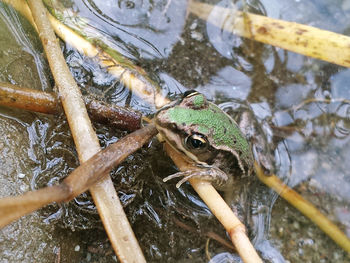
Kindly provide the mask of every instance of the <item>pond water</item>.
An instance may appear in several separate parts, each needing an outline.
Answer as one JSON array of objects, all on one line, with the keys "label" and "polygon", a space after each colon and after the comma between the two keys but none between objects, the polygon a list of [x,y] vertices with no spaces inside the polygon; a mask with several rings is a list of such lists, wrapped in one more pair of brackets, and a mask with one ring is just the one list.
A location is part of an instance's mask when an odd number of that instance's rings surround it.
[{"label": "pond water", "polygon": [[[99,34],[99,38],[143,68],[153,80],[159,83],[163,94],[174,99],[187,89],[196,89],[234,116],[239,106],[248,108],[253,112],[268,145],[275,154],[276,174],[316,206],[350,236],[350,198],[349,125],[350,73],[349,69],[251,41],[229,33],[187,12],[188,1],[125,1],[83,1],[53,2],[59,12],[64,12],[66,22],[74,27],[87,24],[86,34]],[[208,243],[206,233],[213,231],[226,239],[224,230],[188,184],[177,189],[173,181],[163,183],[162,178],[176,172],[176,168],[162,150],[162,146],[154,139],[151,144],[130,157],[111,174],[121,200],[148,262],[209,262],[206,250],[214,262],[241,262],[231,250],[212,240]],[[60,257],[61,262],[117,262],[89,194],[85,193],[67,204],[52,205],[25,217],[0,231],[0,257],[2,262],[51,262]],[[0,196],[13,195],[57,183],[79,164],[64,115],[56,117],[0,107]],[[298,211],[255,180],[251,189],[255,193],[249,198],[254,224],[249,227],[251,237],[266,262],[348,262],[347,254]],[[54,85],[39,40],[30,25],[10,8],[0,5],[0,80],[45,91],[53,90]],[[236,6],[258,14],[305,24],[347,35],[350,27],[350,1],[330,1],[267,0],[238,2]],[[69,46],[62,43],[66,60],[83,93],[109,102],[132,107],[147,115],[154,115],[154,107],[142,101],[99,66],[94,59],[85,57]],[[127,133],[95,123],[101,145],[106,146]],[[213,5],[233,7],[231,0],[206,1]],[[183,223],[193,230],[188,232]]]}]

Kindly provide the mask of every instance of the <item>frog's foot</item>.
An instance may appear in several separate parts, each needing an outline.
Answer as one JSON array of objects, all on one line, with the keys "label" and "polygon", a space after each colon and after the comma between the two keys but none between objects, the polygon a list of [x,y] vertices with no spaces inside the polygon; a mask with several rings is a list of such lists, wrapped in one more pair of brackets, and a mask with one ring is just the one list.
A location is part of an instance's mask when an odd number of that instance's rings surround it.
[{"label": "frog's foot", "polygon": [[179,177],[183,177],[176,185],[177,188],[181,187],[180,186],[191,178],[196,178],[214,183],[215,186],[220,186],[218,187],[225,185],[229,178],[228,177],[224,172],[217,168],[211,167],[206,168],[194,169],[188,170],[183,172],[179,172],[171,175],[163,179],[163,182],[166,182],[172,179]]}]

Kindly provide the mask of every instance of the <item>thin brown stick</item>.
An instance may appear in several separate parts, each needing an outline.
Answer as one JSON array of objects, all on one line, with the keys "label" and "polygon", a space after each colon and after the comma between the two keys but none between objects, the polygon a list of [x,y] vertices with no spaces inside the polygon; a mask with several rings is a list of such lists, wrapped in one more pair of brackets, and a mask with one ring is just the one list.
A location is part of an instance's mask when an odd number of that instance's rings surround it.
[{"label": "thin brown stick", "polygon": [[91,119],[97,122],[109,125],[117,128],[123,130],[130,131],[134,131],[141,128],[142,114],[139,112],[130,108],[126,108],[115,105],[108,104],[98,100],[90,99],[85,97],[84,100],[87,110]]},{"label": "thin brown stick", "polygon": [[[58,185],[47,187],[18,196],[14,197],[8,197],[0,199],[0,228],[25,215],[53,202],[67,202],[87,190],[97,182],[103,179],[108,171],[117,166],[128,156],[137,150],[154,136],[158,132],[152,124],[147,126],[124,137],[118,141],[99,152],[78,167]],[[123,223],[116,226],[119,228],[123,227]]]},{"label": "thin brown stick", "polygon": [[20,87],[19,86],[0,82],[0,105],[4,106],[17,108],[31,111],[49,114],[56,114],[60,111],[59,106],[59,102],[56,94],[47,92],[40,91],[32,89]]},{"label": "thin brown stick", "polygon": [[120,163],[127,157],[143,146],[147,142],[158,133],[158,132],[154,125],[151,124],[128,135],[96,154],[77,169],[72,172],[63,182],[71,189],[71,195],[64,201],[68,201],[85,191],[97,182],[101,180],[105,174]]},{"label": "thin brown stick", "polygon": [[[77,150],[80,161],[83,162],[87,160],[100,150],[99,142],[88,117],[80,91],[71,74],[67,66],[58,42],[47,17],[46,11],[41,0],[29,0],[28,2],[43,45],[45,50],[50,67],[59,90],[59,94],[73,137]],[[103,223],[112,245],[120,261],[125,262],[145,262],[143,254],[133,233],[114,188],[110,177],[106,175],[105,179],[89,189],[91,193]],[[122,229],[117,225],[123,225]]]},{"label": "thin brown stick", "polygon": [[53,202],[61,202],[65,199],[64,197],[69,193],[69,189],[64,189],[66,188],[56,185],[36,190],[38,191],[26,192],[25,194],[13,197],[6,197],[0,199],[0,229],[23,216],[39,209],[44,206]]},{"label": "thin brown stick", "polygon": [[[18,108],[26,110],[48,114],[56,114],[62,111],[60,102],[58,99],[56,94],[51,92],[45,92],[18,86],[7,83],[0,82],[0,105],[5,106]],[[95,121],[109,125],[123,130],[132,131],[139,129],[141,126],[141,121],[142,117],[141,113],[131,109],[109,104],[96,100],[85,97],[84,102],[90,117]]]},{"label": "thin brown stick", "polygon": [[57,253],[55,253],[56,255],[55,259],[55,263],[61,263],[61,249],[59,246],[55,252]]}]

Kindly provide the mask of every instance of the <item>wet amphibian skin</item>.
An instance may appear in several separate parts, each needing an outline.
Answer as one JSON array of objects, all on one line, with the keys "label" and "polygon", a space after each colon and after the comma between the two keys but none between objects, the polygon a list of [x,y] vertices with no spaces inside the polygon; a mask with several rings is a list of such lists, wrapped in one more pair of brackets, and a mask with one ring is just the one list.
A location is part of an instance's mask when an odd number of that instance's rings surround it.
[{"label": "wet amphibian skin", "polygon": [[162,136],[174,149],[183,154],[187,160],[194,164],[199,169],[177,173],[166,178],[165,181],[173,178],[183,176],[184,178],[177,184],[177,188],[191,177],[198,177],[212,182],[217,187],[222,188],[234,179],[234,177],[243,175],[250,175],[253,168],[253,156],[250,144],[242,133],[236,122],[226,113],[214,104],[208,101],[205,96],[193,90],[184,93],[183,97],[179,100],[167,105],[158,111],[155,118],[155,123],[159,132]]}]

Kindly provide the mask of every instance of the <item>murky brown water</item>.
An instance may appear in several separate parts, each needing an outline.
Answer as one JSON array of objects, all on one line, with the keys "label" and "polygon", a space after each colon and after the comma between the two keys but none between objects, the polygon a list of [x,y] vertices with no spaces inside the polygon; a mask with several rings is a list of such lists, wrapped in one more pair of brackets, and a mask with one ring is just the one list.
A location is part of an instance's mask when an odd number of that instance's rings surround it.
[{"label": "murky brown water", "polygon": [[[189,88],[198,90],[232,114],[237,110],[237,105],[248,105],[253,111],[264,132],[269,144],[275,151],[277,174],[323,212],[349,235],[350,219],[350,181],[348,156],[349,132],[349,105],[340,99],[350,99],[348,86],[350,75],[347,69],[237,37],[191,15],[186,13],[186,1],[83,1],[65,2],[70,18],[77,14],[88,19],[110,45],[145,69],[154,80],[160,83],[164,93],[174,97]],[[155,140],[152,144],[127,159],[124,164],[112,172],[116,188],[148,262],[208,262],[205,252],[207,239],[204,234],[211,230],[225,237],[224,231],[202,202],[187,184],[177,190],[173,182],[163,183],[162,178],[177,171]],[[53,262],[59,250],[62,262],[112,262],[116,260],[88,194],[84,194],[68,204],[50,206],[32,214],[0,231],[0,257],[3,262]],[[0,107],[0,196],[12,195],[56,183],[78,165],[73,143],[64,116],[54,117]],[[253,196],[249,201],[252,205],[256,224],[251,229],[251,236],[267,262],[347,262],[346,254],[305,217],[280,198],[275,202],[276,195],[256,182]],[[33,30],[10,9],[0,6],[0,80],[41,90],[52,90],[53,83],[39,43]],[[302,23],[345,34],[349,33],[350,1],[301,1],[283,0],[279,1],[247,1],[249,10],[276,18]],[[62,45],[69,65],[84,94],[89,94],[120,105],[129,105],[147,114],[154,113],[152,107],[142,102],[92,60],[84,57],[70,47]],[[239,262],[230,250],[211,240],[208,249],[214,262]],[[96,124],[101,143],[104,147],[126,133]],[[308,99],[335,99],[332,103],[314,102],[295,107]],[[178,220],[194,229],[194,233],[180,227]],[[230,1],[219,1],[220,5],[230,5]]]}]

